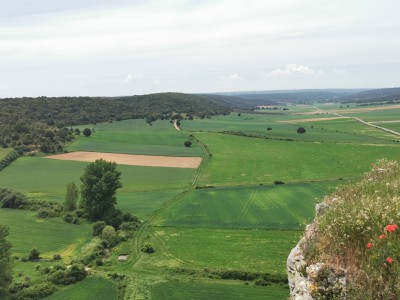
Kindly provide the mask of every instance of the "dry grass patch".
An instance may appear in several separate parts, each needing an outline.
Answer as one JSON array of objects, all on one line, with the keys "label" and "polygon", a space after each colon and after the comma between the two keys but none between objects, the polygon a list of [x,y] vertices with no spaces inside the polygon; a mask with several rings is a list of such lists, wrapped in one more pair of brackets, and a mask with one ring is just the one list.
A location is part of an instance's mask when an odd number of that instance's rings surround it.
[{"label": "dry grass patch", "polygon": [[64,160],[80,161],[89,162],[93,162],[98,159],[102,159],[124,165],[146,166],[159,167],[187,168],[196,168],[200,165],[202,158],[198,157],[181,157],[161,156],[139,155],[123,154],[111,153],[89,152],[85,152],[77,151],[79,152],[74,152],[49,156],[45,158]]}]

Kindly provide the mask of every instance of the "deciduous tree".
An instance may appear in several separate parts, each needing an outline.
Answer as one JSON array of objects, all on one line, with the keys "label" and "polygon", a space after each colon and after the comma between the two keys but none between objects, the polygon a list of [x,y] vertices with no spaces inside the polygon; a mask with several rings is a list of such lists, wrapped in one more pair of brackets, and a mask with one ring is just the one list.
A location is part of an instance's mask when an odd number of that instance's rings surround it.
[{"label": "deciduous tree", "polygon": [[118,188],[122,187],[120,180],[121,172],[116,170],[116,163],[112,162],[108,162],[102,159],[99,159],[94,162],[89,164],[85,169],[84,173],[81,178],[82,183],[81,190],[82,201],[81,206],[87,213],[90,220],[94,221],[105,220],[109,214],[113,212],[116,201],[115,193]]},{"label": "deciduous tree", "polygon": [[0,300],[8,294],[8,287],[12,280],[12,266],[13,266],[10,249],[11,249],[11,245],[6,239],[8,233],[8,229],[5,225],[0,225]]}]

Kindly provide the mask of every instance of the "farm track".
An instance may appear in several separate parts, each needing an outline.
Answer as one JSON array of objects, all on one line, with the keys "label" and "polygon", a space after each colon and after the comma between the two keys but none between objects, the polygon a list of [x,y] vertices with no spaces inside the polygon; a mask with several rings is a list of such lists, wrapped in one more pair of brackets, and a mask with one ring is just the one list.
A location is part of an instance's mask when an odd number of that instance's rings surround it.
[{"label": "farm track", "polygon": [[351,118],[363,124],[380,130],[393,134],[397,136],[400,136],[400,132],[395,131],[387,128],[376,125],[361,119],[357,117],[352,116],[348,116],[342,115],[334,111],[330,111],[328,110],[326,111],[321,109],[314,106],[317,110],[322,112],[325,113],[329,113],[341,118]]}]

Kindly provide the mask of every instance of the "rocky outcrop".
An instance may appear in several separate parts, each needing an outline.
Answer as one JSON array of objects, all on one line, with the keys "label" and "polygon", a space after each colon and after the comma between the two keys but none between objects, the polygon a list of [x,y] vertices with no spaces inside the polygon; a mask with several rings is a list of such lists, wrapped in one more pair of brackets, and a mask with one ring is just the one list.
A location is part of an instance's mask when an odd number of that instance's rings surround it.
[{"label": "rocky outcrop", "polygon": [[[290,299],[295,300],[331,299],[346,299],[346,280],[345,271],[343,270],[338,271],[321,262],[308,265],[305,259],[304,251],[307,249],[307,244],[311,241],[316,230],[316,220],[311,224],[306,226],[305,233],[295,248],[293,248],[288,257],[287,264],[288,279],[290,291]],[[325,213],[329,208],[329,204],[325,202],[316,205],[316,217],[317,217]]]}]

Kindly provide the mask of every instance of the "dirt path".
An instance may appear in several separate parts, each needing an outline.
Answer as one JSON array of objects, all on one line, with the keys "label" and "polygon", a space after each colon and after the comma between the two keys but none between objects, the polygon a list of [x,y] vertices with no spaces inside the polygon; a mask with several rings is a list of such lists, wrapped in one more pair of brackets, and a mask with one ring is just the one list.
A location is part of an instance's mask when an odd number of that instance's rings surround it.
[{"label": "dirt path", "polygon": [[174,120],[174,123],[173,123],[176,130],[181,131],[182,130],[177,124],[177,120]]},{"label": "dirt path", "polygon": [[74,152],[56,155],[48,156],[45,158],[64,160],[82,161],[89,162],[93,162],[96,160],[101,158],[108,161],[112,161],[118,164],[127,165],[161,167],[186,168],[198,168],[202,160],[202,157],[183,157],[161,156],[139,155],[121,154],[111,153],[89,152]]},{"label": "dirt path", "polygon": [[[338,117],[349,117],[365,125],[381,130],[395,135],[400,136],[400,132],[395,131],[384,127],[379,126],[363,120],[357,117],[351,116],[344,116],[335,112],[336,111],[325,111],[319,108],[315,107],[318,110],[322,112],[327,112],[332,114]],[[392,108],[398,108],[397,104],[393,106],[390,107]],[[381,108],[377,110],[384,110],[380,107],[378,108]],[[371,111],[370,109],[369,111]]]}]

